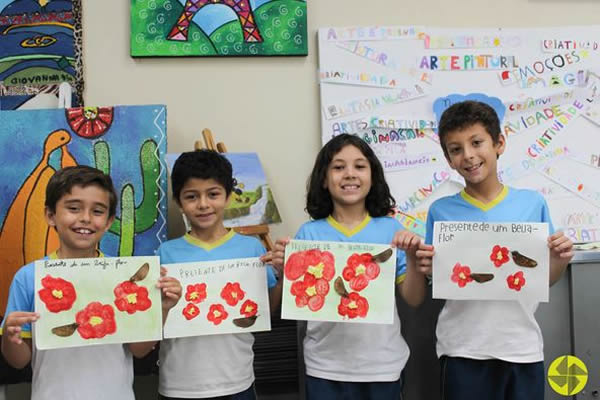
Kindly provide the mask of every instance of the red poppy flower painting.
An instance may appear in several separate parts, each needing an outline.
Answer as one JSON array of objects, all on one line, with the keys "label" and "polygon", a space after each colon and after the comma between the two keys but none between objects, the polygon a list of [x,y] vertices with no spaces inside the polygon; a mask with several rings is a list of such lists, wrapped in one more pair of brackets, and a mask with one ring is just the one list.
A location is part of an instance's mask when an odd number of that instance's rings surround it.
[{"label": "red poppy flower painting", "polygon": [[457,283],[460,288],[466,287],[466,284],[473,281],[473,279],[471,276],[471,271],[469,267],[460,265],[460,263],[456,263],[453,269],[453,273],[450,279],[454,282]]},{"label": "red poppy flower painting", "polygon": [[369,253],[357,254],[355,253],[350,256],[347,261],[346,266],[342,271],[342,275],[345,280],[349,282],[350,288],[355,291],[360,291],[367,287],[370,281],[375,279],[379,276],[380,268],[378,264],[373,260],[373,256]]},{"label": "red poppy flower painting", "polygon": [[516,291],[520,291],[523,286],[525,286],[526,282],[524,275],[522,271],[520,271],[516,273],[507,277],[507,283],[509,288]]},{"label": "red poppy flower painting", "polygon": [[223,298],[229,306],[236,306],[239,301],[243,300],[245,293],[241,288],[239,283],[237,282],[234,283],[228,282],[222,290],[221,293],[221,298]]},{"label": "red poppy flower painting", "polygon": [[342,296],[340,302],[338,306],[338,314],[344,317],[347,317],[351,319],[358,317],[362,318],[366,317],[369,309],[369,305],[367,299],[361,296],[356,292],[351,292],[346,296]]},{"label": "red poppy flower painting", "polygon": [[206,289],[206,283],[201,283],[199,284],[195,284],[187,285],[186,293],[185,296],[185,300],[196,304],[200,303],[205,300],[207,296]]},{"label": "red poppy flower painting", "polygon": [[327,280],[322,278],[316,280],[315,276],[307,272],[304,276],[303,280],[299,280],[293,283],[290,289],[291,294],[295,296],[295,300],[297,307],[302,307],[307,306],[312,312],[317,311],[323,307],[326,296],[330,290],[330,286]]},{"label": "red poppy flower painting", "polygon": [[200,312],[199,308],[194,304],[192,303],[188,303],[186,307],[183,309],[182,313],[183,315],[188,321],[198,316]]},{"label": "red poppy flower painting", "polygon": [[509,261],[509,251],[507,247],[503,247],[499,245],[495,245],[492,251],[490,256],[490,260],[494,263],[495,267],[499,267]]},{"label": "red poppy flower painting", "polygon": [[77,330],[82,338],[87,339],[99,339],[109,334],[112,334],[116,332],[116,325],[114,311],[111,305],[104,305],[99,302],[92,302],[86,306],[84,310],[77,312],[76,317]]},{"label": "red poppy flower painting", "polygon": [[57,313],[61,311],[69,310],[72,306],[76,299],[76,292],[72,283],[61,278],[55,278],[47,274],[41,281],[43,289],[39,290],[38,294],[41,300],[45,303],[46,307],[50,312]]},{"label": "red poppy flower painting", "polygon": [[212,304],[207,315],[207,319],[215,325],[218,325],[229,316],[223,305],[219,304]]},{"label": "red poppy flower painting", "polygon": [[310,249],[312,250],[301,251],[291,254],[286,263],[284,269],[284,274],[287,279],[293,281],[308,273],[312,274],[317,279],[323,278],[329,281],[334,278],[335,272],[334,258],[333,254],[327,251],[321,251],[317,249]]},{"label": "red poppy flower painting", "polygon": [[114,291],[115,299],[114,303],[119,311],[123,311],[129,314],[133,314],[138,311],[145,311],[151,307],[152,303],[148,296],[148,291],[145,286],[140,286],[130,281],[124,281],[115,287]]},{"label": "red poppy flower painting", "polygon": [[113,120],[113,107],[80,107],[78,108],[71,108],[66,110],[67,121],[74,132],[81,137],[91,139],[102,136],[109,128]]},{"label": "red poppy flower painting", "polygon": [[249,299],[242,304],[242,305],[240,309],[240,314],[247,318],[256,315],[258,310],[258,304],[253,301]]}]

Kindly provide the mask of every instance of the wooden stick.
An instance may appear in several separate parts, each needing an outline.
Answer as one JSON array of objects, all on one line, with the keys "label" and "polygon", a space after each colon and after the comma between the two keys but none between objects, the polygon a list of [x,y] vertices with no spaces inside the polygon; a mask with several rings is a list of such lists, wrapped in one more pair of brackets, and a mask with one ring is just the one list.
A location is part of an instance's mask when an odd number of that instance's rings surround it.
[{"label": "wooden stick", "polygon": [[207,147],[210,150],[217,150],[214,142],[212,133],[209,128],[205,128],[202,132],[203,137]]},{"label": "wooden stick", "polygon": [[204,148],[203,144],[201,140],[196,140],[194,144],[194,150],[197,151],[202,150]]},{"label": "wooden stick", "polygon": [[224,143],[222,142],[218,142],[216,146],[218,151],[221,153],[226,153],[227,151],[227,149]]}]

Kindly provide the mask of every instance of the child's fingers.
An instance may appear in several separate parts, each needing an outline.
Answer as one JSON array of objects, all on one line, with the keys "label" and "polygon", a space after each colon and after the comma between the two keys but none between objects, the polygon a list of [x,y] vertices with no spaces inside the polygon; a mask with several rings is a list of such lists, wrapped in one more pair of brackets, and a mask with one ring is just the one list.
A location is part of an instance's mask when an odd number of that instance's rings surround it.
[{"label": "child's fingers", "polygon": [[32,312],[12,312],[7,318],[5,324],[7,326],[20,327],[24,324],[34,322],[38,320],[40,316],[38,313]]},{"label": "child's fingers", "polygon": [[266,263],[270,263],[273,259],[273,253],[272,251],[268,251],[260,257],[261,262]]},{"label": "child's fingers", "polygon": [[160,269],[160,275],[161,277],[165,277],[167,274],[167,269],[163,266],[161,266]]}]

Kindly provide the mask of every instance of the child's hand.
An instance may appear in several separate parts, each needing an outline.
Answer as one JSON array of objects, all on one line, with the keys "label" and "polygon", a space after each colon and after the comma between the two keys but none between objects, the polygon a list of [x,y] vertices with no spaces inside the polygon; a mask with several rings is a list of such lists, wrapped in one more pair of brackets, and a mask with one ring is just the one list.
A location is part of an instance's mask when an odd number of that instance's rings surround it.
[{"label": "child's hand", "polygon": [[428,275],[432,275],[432,258],[435,254],[434,247],[421,242],[417,251],[416,250],[417,264],[417,269],[423,274]]},{"label": "child's hand", "polygon": [[279,277],[283,276],[283,269],[285,257],[285,247],[291,239],[288,237],[285,238],[276,240],[273,251],[269,253],[271,253],[271,264],[277,272]]},{"label": "child's hand", "polygon": [[39,314],[34,312],[13,312],[7,315],[4,325],[3,333],[9,341],[15,344],[19,345],[24,342],[21,337],[22,327],[25,324],[34,322],[39,319]]},{"label": "child's hand", "polygon": [[161,299],[162,307],[164,311],[168,311],[177,304],[182,294],[182,286],[178,280],[170,276],[166,276],[167,272],[165,268],[161,266],[160,275],[161,276],[156,286],[161,289]]},{"label": "child's hand", "polygon": [[555,233],[548,238],[548,245],[550,252],[551,258],[554,258],[569,262],[573,255],[573,242],[569,238],[565,236],[563,232],[560,231]]},{"label": "child's hand", "polygon": [[409,255],[414,256],[416,251],[419,247],[421,241],[420,237],[413,233],[405,230],[401,230],[396,232],[392,241],[391,246],[398,248],[404,251]]}]

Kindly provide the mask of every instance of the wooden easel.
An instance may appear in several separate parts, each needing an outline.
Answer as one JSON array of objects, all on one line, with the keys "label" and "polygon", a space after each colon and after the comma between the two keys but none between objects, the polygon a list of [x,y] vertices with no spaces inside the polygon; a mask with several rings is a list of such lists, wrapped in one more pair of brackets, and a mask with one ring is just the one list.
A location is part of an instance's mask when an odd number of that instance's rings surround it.
[{"label": "wooden easel", "polygon": [[[244,235],[254,235],[258,237],[269,252],[273,249],[273,243],[269,235],[269,226],[265,224],[257,225],[232,228],[237,232]],[[197,140],[194,144],[194,150],[208,149],[217,151],[221,153],[226,153],[227,151],[225,144],[221,142],[215,144],[214,138],[210,129],[206,128],[202,132],[204,143],[201,140]]]}]

